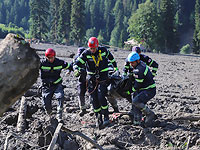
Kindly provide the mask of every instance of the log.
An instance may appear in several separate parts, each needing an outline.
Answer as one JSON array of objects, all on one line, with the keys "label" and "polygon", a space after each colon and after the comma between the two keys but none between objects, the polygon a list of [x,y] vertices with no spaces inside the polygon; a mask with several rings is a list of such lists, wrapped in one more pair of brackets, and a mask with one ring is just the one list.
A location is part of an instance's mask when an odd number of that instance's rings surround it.
[{"label": "log", "polygon": [[59,134],[62,126],[63,124],[64,123],[59,123],[54,133],[53,137],[49,146],[47,150],[53,150],[57,140]]},{"label": "log", "polygon": [[6,137],[6,139],[4,145],[4,150],[8,150],[8,141],[11,136],[11,133],[8,133]]},{"label": "log", "polygon": [[17,127],[17,131],[23,133],[24,133],[24,131],[26,126],[26,122],[25,117],[26,119],[27,104],[26,98],[23,96],[22,95],[21,101],[21,105],[20,106],[18,118]]},{"label": "log", "polygon": [[90,138],[85,135],[79,131],[73,131],[69,129],[64,127],[65,126],[62,126],[62,130],[70,134],[77,135],[84,139],[90,143],[98,149],[100,150],[104,150],[102,147]]},{"label": "log", "polygon": [[0,116],[15,102],[35,83],[39,74],[39,69],[40,61],[39,57],[34,49],[30,47],[30,44],[25,42],[26,41],[22,38],[21,38],[14,34],[8,34],[5,39],[3,39],[0,43]]}]

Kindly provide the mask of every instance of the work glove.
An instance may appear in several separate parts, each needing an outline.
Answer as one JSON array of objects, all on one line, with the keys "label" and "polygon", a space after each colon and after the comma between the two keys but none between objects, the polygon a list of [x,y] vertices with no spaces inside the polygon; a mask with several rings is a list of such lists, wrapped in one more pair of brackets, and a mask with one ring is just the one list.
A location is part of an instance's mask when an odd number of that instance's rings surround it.
[{"label": "work glove", "polygon": [[119,74],[119,70],[117,70],[113,73],[117,76],[119,76],[120,72]]},{"label": "work glove", "polygon": [[74,75],[75,77],[79,77],[80,75],[80,71],[78,70],[74,70]]},{"label": "work glove", "polygon": [[117,67],[113,69],[115,70],[114,74],[115,76],[119,76],[120,74],[120,73]]}]

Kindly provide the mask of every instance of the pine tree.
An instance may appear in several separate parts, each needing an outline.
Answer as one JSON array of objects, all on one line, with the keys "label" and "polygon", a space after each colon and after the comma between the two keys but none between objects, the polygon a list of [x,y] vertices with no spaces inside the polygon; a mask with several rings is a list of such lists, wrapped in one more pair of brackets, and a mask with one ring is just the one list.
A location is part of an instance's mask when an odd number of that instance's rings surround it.
[{"label": "pine tree", "polygon": [[71,27],[70,38],[74,44],[79,46],[81,45],[83,41],[82,41],[85,34],[85,24],[84,19],[85,21],[84,7],[85,1],[83,0],[72,0],[71,13],[71,20],[70,18],[71,25],[70,25]]},{"label": "pine tree", "polygon": [[49,3],[48,0],[30,0],[30,33],[32,37],[39,39],[45,39],[47,38],[48,28],[46,21],[48,16]]},{"label": "pine tree", "polygon": [[113,10],[115,18],[115,26],[111,34],[110,45],[117,46],[119,46],[118,43],[122,43],[122,41],[120,41],[120,37],[121,31],[122,30],[124,26],[123,25],[123,21],[124,15],[123,17],[124,12],[123,8],[123,4],[121,0],[117,0],[117,3],[116,1],[115,6]]},{"label": "pine tree", "polygon": [[[114,4],[114,1],[110,0],[105,0],[104,3],[105,8],[104,9],[104,18],[105,24],[104,28],[105,34],[104,38],[106,39],[104,40],[109,42],[110,40],[111,33],[114,27],[114,16],[112,12],[112,10],[114,6],[115,2]],[[106,44],[108,44],[107,42]]]},{"label": "pine tree", "polygon": [[69,43],[69,39],[70,27],[70,22],[71,6],[71,0],[61,0],[60,3],[59,10],[59,14],[58,29],[58,37],[60,42],[63,42],[64,39],[66,43]]},{"label": "pine tree", "polygon": [[161,16],[162,20],[161,19],[162,24],[161,25],[163,29],[162,33],[164,49],[164,52],[168,53],[175,52],[176,52],[178,48],[177,47],[177,43],[173,42],[176,41],[177,41],[176,35],[175,20],[175,14],[174,1],[172,0],[161,0],[160,11]]},{"label": "pine tree", "polygon": [[199,0],[196,0],[195,9],[195,28],[193,36],[193,52],[196,54],[200,54],[200,7]]},{"label": "pine tree", "polygon": [[50,13],[49,11],[50,15],[50,23],[51,21],[50,25],[49,29],[50,27],[50,37],[49,37],[51,41],[58,42],[58,37],[59,39],[58,34],[58,28],[59,12],[59,6],[60,0],[50,0]]}]

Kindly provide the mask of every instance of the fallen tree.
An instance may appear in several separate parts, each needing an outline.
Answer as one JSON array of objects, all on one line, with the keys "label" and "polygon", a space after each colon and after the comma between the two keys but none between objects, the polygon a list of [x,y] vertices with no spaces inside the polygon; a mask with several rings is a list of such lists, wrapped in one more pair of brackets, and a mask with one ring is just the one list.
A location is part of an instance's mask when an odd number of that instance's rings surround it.
[{"label": "fallen tree", "polygon": [[12,34],[8,34],[5,39],[0,42],[0,116],[16,101],[32,86],[37,79],[37,78],[39,74],[39,63],[40,65],[39,57],[36,53],[36,51],[30,47],[29,43],[26,43],[24,39],[17,36],[18,35]]}]

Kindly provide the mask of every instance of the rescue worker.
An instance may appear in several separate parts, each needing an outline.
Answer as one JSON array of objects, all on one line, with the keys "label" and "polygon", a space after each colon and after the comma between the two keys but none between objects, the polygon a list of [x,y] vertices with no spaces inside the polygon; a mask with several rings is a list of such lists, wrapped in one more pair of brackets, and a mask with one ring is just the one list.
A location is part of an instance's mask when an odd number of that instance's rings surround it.
[{"label": "rescue worker", "polygon": [[[108,82],[108,76],[109,66],[108,68],[109,60],[113,65],[115,69],[117,75],[118,74],[119,74],[118,68],[114,58],[112,54],[104,47],[99,47],[98,39],[95,37],[91,37],[88,41],[88,45],[89,49],[85,50],[77,60],[75,64],[80,67],[83,65],[87,64],[86,67],[88,78],[87,76],[88,82],[88,91],[91,97],[92,103],[97,120],[97,124],[96,122],[97,127],[102,128],[108,125],[109,123],[109,116],[107,99],[106,98]],[[75,70],[74,72],[75,76],[79,75],[80,74],[80,70]],[[103,116],[105,118],[102,118],[102,114]]]},{"label": "rescue worker", "polygon": [[[157,62],[153,60],[149,57],[143,54],[141,54],[141,50],[140,47],[136,46],[135,45],[132,49],[132,52],[137,52],[139,54],[140,58],[140,60],[142,60],[147,65],[152,68],[152,75],[155,76],[156,76],[157,70],[158,70],[158,66]],[[125,65],[123,71],[123,75],[125,76],[129,74],[127,73],[132,74],[133,69],[130,65],[130,64],[126,58],[126,60]]]},{"label": "rescue worker", "polygon": [[[79,67],[76,65],[74,63],[79,56],[81,55],[84,50],[86,50],[86,48],[85,47],[81,47],[77,49],[79,50],[78,51],[76,56],[72,63],[73,65],[74,70],[81,70],[82,73],[80,75],[78,80],[79,80],[78,88],[79,102],[80,110],[81,110],[79,114],[81,117],[88,112],[86,110],[87,107],[85,103],[85,95],[87,87],[86,86],[86,78],[87,74],[86,70],[86,66],[84,65],[81,67]],[[107,95],[107,99],[113,108],[114,110],[114,112],[119,112],[119,111],[116,99],[111,96]],[[109,63],[109,70],[113,71],[114,69],[112,63]]]},{"label": "rescue worker", "polygon": [[145,126],[150,126],[152,122],[155,118],[156,117],[153,111],[149,109],[146,105],[146,103],[156,95],[156,87],[153,77],[154,79],[154,77],[148,67],[144,62],[140,61],[140,57],[138,53],[137,52],[133,52],[129,54],[127,59],[130,64],[133,68],[133,75],[135,79],[132,89],[132,92],[134,92],[132,99],[132,109],[134,116],[134,118],[133,123],[136,125],[141,125],[142,117],[142,112],[146,117],[145,122]]},{"label": "rescue worker", "polygon": [[80,75],[78,80],[79,80],[78,86],[78,90],[79,102],[80,110],[81,110],[79,114],[81,117],[85,114],[87,113],[86,108],[87,108],[85,102],[86,85],[86,77],[87,75],[86,70],[86,66],[84,65],[83,64],[81,69],[81,67],[79,67],[76,65],[74,63],[77,59],[82,53],[82,52],[87,49],[85,47],[81,47],[77,49],[79,50],[78,51],[76,56],[74,60],[73,59],[73,66],[74,70],[80,70],[82,69],[82,71]]},{"label": "rescue worker", "polygon": [[59,123],[62,119],[62,114],[64,95],[64,89],[62,83],[62,79],[60,75],[62,69],[67,69],[72,70],[72,68],[69,63],[66,62],[55,57],[56,56],[56,52],[52,48],[48,48],[45,52],[45,59],[42,59],[41,62],[40,68],[41,72],[42,86],[42,95],[44,107],[47,114],[50,115],[52,114],[52,98],[55,93],[55,96],[58,101],[57,112],[57,119]]}]

